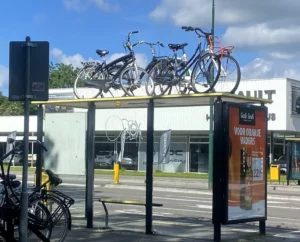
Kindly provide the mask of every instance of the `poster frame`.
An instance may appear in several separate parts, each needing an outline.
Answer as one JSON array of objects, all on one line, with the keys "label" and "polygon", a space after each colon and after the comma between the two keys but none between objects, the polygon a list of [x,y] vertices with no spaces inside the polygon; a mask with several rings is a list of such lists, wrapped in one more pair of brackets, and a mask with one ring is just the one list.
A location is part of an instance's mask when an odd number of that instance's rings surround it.
[{"label": "poster frame", "polygon": [[245,104],[228,102],[223,102],[223,117],[224,133],[225,141],[226,145],[224,150],[226,159],[225,158],[226,165],[226,169],[222,169],[223,173],[222,177],[223,177],[225,183],[223,187],[224,189],[223,194],[225,203],[223,207],[225,211],[223,211],[224,218],[223,219],[223,224],[233,224],[267,220],[267,154],[265,154],[265,161],[264,159],[265,164],[264,177],[265,185],[264,183],[265,191],[265,211],[264,216],[255,217],[249,218],[245,218],[233,220],[228,220],[228,202],[229,180],[228,176],[229,166],[229,127],[230,123],[229,111],[231,107],[236,108],[249,108],[255,111],[261,111],[265,113],[265,138],[266,136],[265,143],[265,151],[267,152],[268,125],[268,119],[267,121],[268,113],[268,108],[265,106],[261,106]]},{"label": "poster frame", "polygon": [[287,175],[286,173],[287,181],[287,185],[289,185],[289,181],[298,181],[298,186],[300,182],[299,182],[300,180],[294,177],[293,174],[293,167],[292,163],[293,153],[293,147],[291,147],[295,144],[299,144],[300,142],[300,141],[297,140],[287,141]]}]

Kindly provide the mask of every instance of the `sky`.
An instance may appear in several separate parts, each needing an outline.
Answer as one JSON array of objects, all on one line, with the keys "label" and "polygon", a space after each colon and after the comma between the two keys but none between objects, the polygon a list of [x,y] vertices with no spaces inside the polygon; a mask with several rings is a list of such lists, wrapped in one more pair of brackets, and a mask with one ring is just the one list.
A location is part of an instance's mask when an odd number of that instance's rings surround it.
[{"label": "sky", "polygon": [[[8,91],[9,67],[9,41],[24,41],[26,36],[30,36],[33,41],[50,41],[50,60],[54,63],[60,62],[80,67],[82,61],[101,60],[95,51],[99,49],[109,50],[108,62],[126,53],[123,44],[129,31],[140,31],[131,38],[133,43],[142,40],[149,42],[162,42],[166,47],[157,49],[157,55],[172,55],[172,51],[166,46],[170,43],[189,43],[186,48],[187,56],[191,57],[197,46],[197,36],[191,32],[186,32],[181,29],[182,25],[211,29],[212,21],[212,0],[67,0],[25,0],[27,1],[17,0],[13,1],[2,1],[0,11],[0,91],[7,95]],[[299,13],[300,5],[300,0],[253,0],[249,1],[233,0],[215,0],[215,35],[219,36],[223,45],[230,45],[235,47],[232,54],[240,64],[242,73],[242,79],[275,78],[289,78],[300,79],[300,59],[298,55],[300,51],[300,17]],[[145,67],[151,60],[151,53],[149,47],[145,45],[140,45],[134,49],[140,66]]]}]

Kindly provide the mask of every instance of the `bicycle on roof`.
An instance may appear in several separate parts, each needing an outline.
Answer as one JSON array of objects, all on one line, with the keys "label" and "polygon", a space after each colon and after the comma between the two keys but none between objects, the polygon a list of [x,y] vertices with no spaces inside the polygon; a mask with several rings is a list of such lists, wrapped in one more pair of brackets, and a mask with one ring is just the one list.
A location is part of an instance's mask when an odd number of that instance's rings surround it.
[{"label": "bicycle on roof", "polygon": [[[231,54],[235,46],[223,46],[219,37],[214,35],[214,36],[210,33],[204,31],[200,28],[189,27],[182,27],[187,31],[193,31],[198,32],[198,38],[204,37],[206,41],[205,44],[208,47],[202,53],[213,53],[217,55],[220,61],[220,67],[213,62],[209,68],[215,68],[219,69],[220,74],[217,80],[213,83],[211,89],[208,91],[235,93],[239,85],[241,77],[241,73],[239,64],[235,58]],[[197,90],[197,86],[200,85],[201,87],[201,81],[199,85],[196,79],[191,83],[194,85],[193,88],[195,92],[202,92]]]},{"label": "bicycle on roof", "polygon": [[102,63],[94,62],[89,62],[85,63],[81,71],[79,72],[75,81],[73,90],[75,95],[78,99],[85,98],[91,98],[104,97],[104,94],[108,93],[112,96],[130,96],[145,95],[145,85],[148,74],[143,68],[139,67],[136,58],[130,38],[133,34],[137,34],[139,31],[133,31],[128,34],[124,47],[129,50],[129,53],[114,60],[107,64],[105,57],[109,52],[108,50],[96,50],[96,53],[103,58]]},{"label": "bicycle on roof", "polygon": [[[179,89],[179,93],[185,94],[187,91],[202,92],[209,92],[218,79],[220,74],[220,62],[218,56],[214,53],[202,51],[202,44],[200,40],[201,36],[199,29],[193,29],[198,36],[198,44],[196,49],[190,60],[187,60],[186,54],[184,48],[188,45],[187,43],[179,44],[168,44],[169,48],[173,51],[173,56],[162,60],[157,63],[158,68],[153,68],[153,73],[149,72],[149,76],[153,76],[152,80],[149,79],[146,86],[148,95],[156,95],[155,91],[149,90],[151,89],[154,81],[154,87],[159,86],[162,95],[169,91],[169,95],[172,91],[172,88],[175,87]],[[202,74],[203,79],[200,84],[202,89],[198,91],[195,87],[195,78]],[[177,50],[182,50],[183,54],[181,59],[178,58]],[[189,30],[188,26],[181,29]],[[189,73],[192,67],[192,74]]]}]

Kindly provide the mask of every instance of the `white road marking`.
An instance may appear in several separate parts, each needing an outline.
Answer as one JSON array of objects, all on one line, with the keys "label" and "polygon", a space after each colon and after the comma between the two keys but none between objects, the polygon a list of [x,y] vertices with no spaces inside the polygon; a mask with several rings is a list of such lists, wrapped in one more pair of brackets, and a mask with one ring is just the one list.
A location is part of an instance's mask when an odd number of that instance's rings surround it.
[{"label": "white road marking", "polygon": [[291,221],[295,221],[300,222],[300,219],[286,218],[280,217],[276,217],[268,216],[268,220],[269,218],[272,219],[276,219],[286,221],[284,220]]},{"label": "white road marking", "polygon": [[[169,200],[175,201],[179,201],[194,202],[202,202],[200,198],[196,200],[186,199],[181,198],[167,197],[156,197],[156,196],[152,198],[156,199]],[[210,201],[202,201],[205,202],[212,202]]]},{"label": "white road marking", "polygon": [[[210,200],[211,202],[212,198],[213,197],[206,197],[200,196],[196,197],[184,196],[179,196],[181,195],[175,197],[179,198],[194,199],[206,200]],[[167,194],[166,197],[172,197],[175,195],[171,195]]]},{"label": "white road marking", "polygon": [[207,205],[198,205],[197,203],[196,207],[199,208],[208,209],[212,209],[212,206],[210,205],[211,206]]},{"label": "white road marking", "polygon": [[272,201],[268,200],[267,203],[270,204],[285,204],[289,202],[274,201]]},{"label": "white road marking", "polygon": [[[132,214],[145,215],[145,211],[138,210],[132,209],[134,210],[130,209],[125,209],[123,210],[114,210],[114,212],[119,213]],[[153,212],[153,216],[157,216],[162,217],[174,215],[175,214],[169,213],[163,213]]]},{"label": "white road marking", "polygon": [[300,210],[300,207],[288,207],[280,206],[268,205],[268,208],[272,208],[287,209],[296,210]]}]

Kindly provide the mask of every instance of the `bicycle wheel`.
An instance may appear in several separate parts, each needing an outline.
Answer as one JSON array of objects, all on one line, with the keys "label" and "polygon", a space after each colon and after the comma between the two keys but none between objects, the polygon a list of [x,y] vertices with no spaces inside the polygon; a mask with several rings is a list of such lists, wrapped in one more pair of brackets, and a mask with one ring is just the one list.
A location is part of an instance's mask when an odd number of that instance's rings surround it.
[{"label": "bicycle wheel", "polygon": [[138,67],[138,73],[136,73],[135,69],[133,66],[129,66],[124,69],[120,75],[120,79],[119,77],[121,87],[125,94],[125,95],[130,96],[143,96],[147,95],[146,88],[147,79],[150,78],[148,73],[142,68]]},{"label": "bicycle wheel", "polygon": [[[44,204],[39,202],[28,203],[28,212],[33,215],[35,219],[39,219],[40,222],[45,223],[47,222],[48,218],[52,217],[51,216],[50,212]],[[44,227],[42,226],[40,231],[46,238],[50,240],[52,229],[51,227]],[[28,236],[31,240],[34,239],[38,239],[38,238],[28,227],[28,233],[27,231]]]},{"label": "bicycle wheel", "polygon": [[[36,214],[32,213],[33,216],[29,216],[28,222],[38,227],[39,231],[44,230],[50,231],[50,233],[46,236],[50,236],[51,242],[54,241],[60,242],[64,241],[68,233],[69,217],[67,210],[65,206],[60,199],[54,196],[48,194],[46,195],[32,197],[29,202],[29,206],[34,207],[39,204],[43,204],[48,211],[47,217],[40,218],[40,216],[36,216]],[[32,234],[33,235],[34,231]]]},{"label": "bicycle wheel", "polygon": [[239,64],[235,58],[228,54],[218,55],[219,58],[221,63],[220,68],[220,76],[218,80],[216,82],[213,87],[215,92],[220,92],[235,93],[239,85],[241,77],[241,73]]},{"label": "bicycle wheel", "polygon": [[167,77],[168,76],[173,76],[173,74],[170,67],[174,66],[174,61],[167,58],[166,58],[159,60],[156,64],[152,66],[152,68],[148,71],[149,77],[147,80],[146,87],[146,91],[149,96],[161,96],[165,94],[170,88],[169,84],[162,84],[159,79],[163,76]]},{"label": "bicycle wheel", "polygon": [[[191,82],[192,88],[195,93],[206,93],[212,90],[213,86],[216,82],[218,79],[220,75],[220,61],[217,55],[212,53],[207,53],[203,55],[202,55],[196,63],[193,69],[191,77]],[[198,77],[202,78],[204,78],[199,81],[198,82]]]},{"label": "bicycle wheel", "polygon": [[86,66],[79,72],[75,80],[74,84],[73,91],[76,97],[79,99],[95,98],[102,95],[102,90],[98,90],[100,89],[94,87],[86,86],[84,82],[85,80],[98,79],[104,79],[104,75],[103,74],[99,72],[95,73],[95,67],[93,66]]}]

